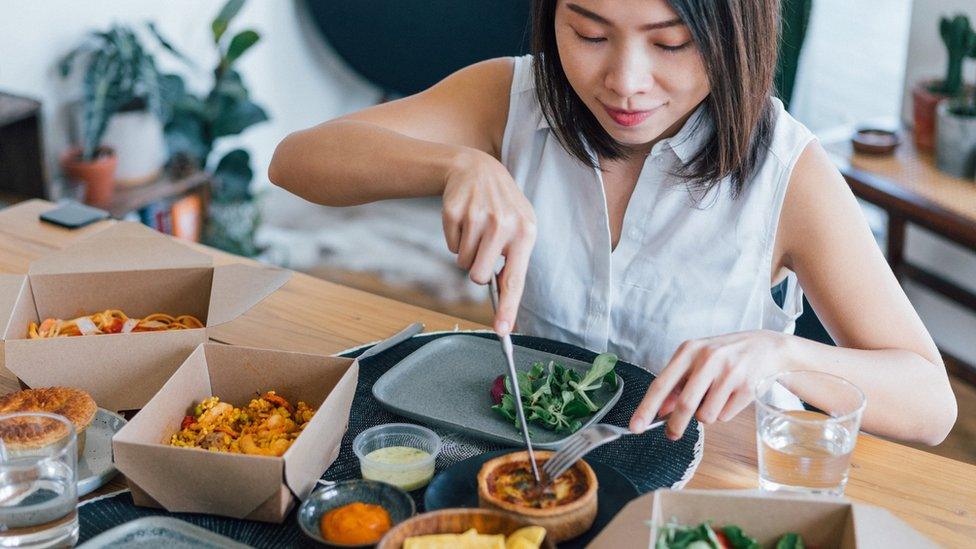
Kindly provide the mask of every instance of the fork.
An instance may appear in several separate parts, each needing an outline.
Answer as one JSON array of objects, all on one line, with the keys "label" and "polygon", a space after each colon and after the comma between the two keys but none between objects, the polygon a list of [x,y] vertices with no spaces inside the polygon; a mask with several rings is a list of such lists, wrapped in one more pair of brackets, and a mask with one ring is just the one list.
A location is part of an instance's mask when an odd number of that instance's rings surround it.
[{"label": "fork", "polygon": [[[572,436],[560,450],[544,463],[543,468],[549,482],[557,478],[585,455],[596,448],[606,443],[616,440],[622,436],[634,434],[629,429],[602,423],[598,423],[584,429]],[[666,421],[662,420],[653,423],[649,426],[648,430],[657,428],[664,425]]]}]

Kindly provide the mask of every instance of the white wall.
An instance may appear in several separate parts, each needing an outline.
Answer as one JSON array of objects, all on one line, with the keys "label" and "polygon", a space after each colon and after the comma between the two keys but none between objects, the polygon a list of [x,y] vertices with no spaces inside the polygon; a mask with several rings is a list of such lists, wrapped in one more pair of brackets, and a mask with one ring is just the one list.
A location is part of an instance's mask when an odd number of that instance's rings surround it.
[{"label": "white wall", "polygon": [[[911,113],[911,88],[919,79],[941,78],[945,72],[946,53],[938,32],[939,16],[966,13],[976,24],[976,3],[972,0],[915,0],[912,9],[908,52],[904,86],[903,119],[910,123]],[[907,283],[906,291],[935,338],[941,347],[972,364],[976,363],[976,315],[965,309],[918,285]],[[976,293],[976,254],[948,243],[919,228],[908,232],[906,254],[909,260],[927,268]],[[976,72],[976,62],[969,60],[964,73],[966,80],[971,82]]]},{"label": "white wall", "polygon": [[[57,174],[57,156],[68,145],[66,103],[80,94],[77,82],[62,82],[56,70],[57,60],[80,42],[88,31],[107,28],[114,21],[137,27],[150,20],[179,48],[199,63],[201,73],[191,77],[190,84],[199,90],[206,89],[208,73],[216,60],[208,25],[225,0],[5,0],[0,6],[0,90],[34,97],[43,101],[47,166],[52,176]],[[232,30],[253,27],[262,35],[262,40],[240,62],[239,68],[252,92],[253,100],[266,108],[272,120],[248,130],[236,144],[230,137],[219,146],[223,149],[238,144],[246,145],[254,159],[257,186],[266,181],[266,171],[275,145],[287,133],[374,103],[380,95],[378,91],[349,71],[323,42],[304,17],[304,3],[294,0],[251,0],[233,23]],[[183,65],[161,52],[156,59],[166,69],[184,72]]]},{"label": "white wall", "polygon": [[816,133],[839,126],[871,123],[884,124],[896,119],[900,108],[911,5],[911,0],[815,0],[799,66],[794,94],[790,110],[793,115]]}]

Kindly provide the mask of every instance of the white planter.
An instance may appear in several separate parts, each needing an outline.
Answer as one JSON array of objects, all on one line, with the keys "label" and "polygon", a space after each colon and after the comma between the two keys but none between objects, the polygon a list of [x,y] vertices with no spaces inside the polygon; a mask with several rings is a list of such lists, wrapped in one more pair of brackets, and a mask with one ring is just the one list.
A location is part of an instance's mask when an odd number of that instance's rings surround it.
[{"label": "white planter", "polygon": [[115,149],[118,159],[118,165],[116,176],[118,185],[136,185],[148,182],[158,178],[167,156],[162,124],[154,115],[145,110],[118,113],[110,119],[102,143]]},{"label": "white planter", "polygon": [[936,151],[936,164],[940,170],[956,177],[973,179],[976,175],[976,116],[965,117],[952,114],[949,110],[952,104],[950,101],[942,101],[937,108]]}]

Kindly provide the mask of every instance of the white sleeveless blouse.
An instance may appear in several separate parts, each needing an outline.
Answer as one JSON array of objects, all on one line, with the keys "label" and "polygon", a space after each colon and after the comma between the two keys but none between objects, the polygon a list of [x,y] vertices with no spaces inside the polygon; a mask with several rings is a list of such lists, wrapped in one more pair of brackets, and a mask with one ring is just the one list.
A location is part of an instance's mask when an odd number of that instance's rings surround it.
[{"label": "white sleeveless blouse", "polygon": [[517,322],[518,332],[556,339],[601,352],[608,352],[658,373],[684,340],[754,329],[767,329],[791,333],[802,308],[802,292],[793,273],[789,273],[783,308],[772,300],[770,272],[776,230],[792,167],[814,135],[787,113],[779,100],[774,99],[775,127],[768,155],[736,199],[730,197],[727,180],[696,204],[683,181],[670,174],[679,163],[688,162],[709,131],[692,131],[696,117],[707,116],[700,108],[676,136],[657,142],[647,158],[629,203],[617,247],[611,252],[609,221],[601,173],[581,163],[562,148],[546,122],[537,99],[532,72],[532,55],[516,58],[508,115],[500,158],[535,209],[538,237],[530,262]]}]

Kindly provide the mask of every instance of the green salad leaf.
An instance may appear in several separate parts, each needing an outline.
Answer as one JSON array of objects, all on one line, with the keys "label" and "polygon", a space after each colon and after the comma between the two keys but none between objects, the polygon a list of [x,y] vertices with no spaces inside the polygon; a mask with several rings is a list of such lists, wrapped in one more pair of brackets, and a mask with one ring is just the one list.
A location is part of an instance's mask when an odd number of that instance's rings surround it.
[{"label": "green salad leaf", "polygon": [[[708,521],[695,526],[684,526],[673,523],[667,524],[660,528],[658,536],[655,542],[655,549],[764,549],[757,540],[746,535],[740,527],[733,525],[727,525],[716,531]],[[781,537],[775,546],[775,549],[804,549],[804,544],[801,537],[795,533],[787,533]]]},{"label": "green salad leaf", "polygon": [[804,544],[801,537],[795,533],[787,533],[776,543],[776,549],[804,549]]},{"label": "green salad leaf", "polygon": [[[606,353],[597,356],[589,370],[582,376],[575,371],[553,361],[546,364],[542,362],[534,362],[529,370],[516,372],[516,379],[527,420],[557,432],[573,433],[582,427],[583,419],[599,410],[601,406],[593,401],[593,394],[605,384],[615,391],[618,378],[614,370],[617,360],[615,355]],[[519,427],[511,380],[505,377],[505,391],[500,401],[491,408]]]},{"label": "green salad leaf", "polygon": [[734,549],[761,549],[761,545],[755,539],[748,536],[744,533],[740,527],[732,525],[728,525],[722,528],[722,531],[730,545]]}]

